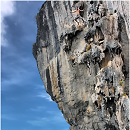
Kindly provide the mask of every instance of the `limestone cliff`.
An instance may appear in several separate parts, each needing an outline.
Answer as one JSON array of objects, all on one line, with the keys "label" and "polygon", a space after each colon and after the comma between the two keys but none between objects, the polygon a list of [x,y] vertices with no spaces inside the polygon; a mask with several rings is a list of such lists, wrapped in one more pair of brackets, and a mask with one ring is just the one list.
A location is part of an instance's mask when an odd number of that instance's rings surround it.
[{"label": "limestone cliff", "polygon": [[[33,46],[33,54],[36,60],[38,68],[46,90],[51,97],[58,105],[66,120],[70,125],[70,130],[129,130],[129,108],[128,110],[129,102],[129,45],[129,2],[124,1],[46,1],[42,6],[36,18],[37,22],[37,37],[36,42]],[[77,14],[69,12],[78,7],[85,10],[79,13],[85,21],[84,24],[81,19],[78,19],[79,25],[73,20]]]}]

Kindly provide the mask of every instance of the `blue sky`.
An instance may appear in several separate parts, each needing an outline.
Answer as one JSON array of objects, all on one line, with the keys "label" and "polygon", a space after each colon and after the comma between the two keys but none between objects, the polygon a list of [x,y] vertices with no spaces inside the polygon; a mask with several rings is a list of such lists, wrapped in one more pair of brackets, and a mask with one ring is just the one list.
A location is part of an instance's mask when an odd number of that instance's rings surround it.
[{"label": "blue sky", "polygon": [[36,62],[32,54],[32,44],[36,42],[37,27],[35,17],[43,3],[43,1],[36,2],[26,1],[22,2],[18,1],[14,2],[9,1],[5,3],[2,1],[1,18],[1,75],[1,107],[2,111],[1,116],[2,121],[1,126],[2,124],[2,130],[69,130],[69,126],[66,122],[57,106],[56,102],[51,101],[50,96],[46,93],[41,79],[38,71]]}]

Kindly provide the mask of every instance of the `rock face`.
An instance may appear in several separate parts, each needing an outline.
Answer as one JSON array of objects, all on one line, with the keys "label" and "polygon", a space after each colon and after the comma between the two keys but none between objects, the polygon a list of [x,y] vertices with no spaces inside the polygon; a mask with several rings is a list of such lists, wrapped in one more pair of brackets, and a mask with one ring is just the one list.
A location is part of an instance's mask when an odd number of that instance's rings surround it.
[{"label": "rock face", "polygon": [[[129,95],[129,25],[129,2],[113,1],[52,1],[47,1],[42,6],[36,18],[37,20],[37,39],[35,44],[33,44],[33,54],[36,60],[38,68],[46,90],[51,97],[58,105],[66,120],[70,125],[70,130],[129,130]],[[78,19],[80,23],[79,25],[73,20],[76,15],[77,14],[69,12],[73,10],[78,6],[81,10],[84,9],[80,14],[86,22]]]}]

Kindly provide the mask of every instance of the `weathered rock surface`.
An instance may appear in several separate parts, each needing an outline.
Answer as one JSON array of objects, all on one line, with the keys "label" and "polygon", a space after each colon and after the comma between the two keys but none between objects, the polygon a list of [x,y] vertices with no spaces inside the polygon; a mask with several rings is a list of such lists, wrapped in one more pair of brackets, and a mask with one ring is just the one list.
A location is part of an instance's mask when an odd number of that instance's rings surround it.
[{"label": "weathered rock surface", "polygon": [[[70,125],[70,130],[129,130],[129,93],[129,13],[129,2],[121,1],[85,1],[47,1],[42,6],[37,16],[37,39],[35,44],[33,44],[33,54],[37,62],[37,65],[46,90],[51,97],[58,105],[66,120]],[[75,14],[69,12],[77,6],[85,11],[80,14],[86,22],[84,23],[80,19],[80,25],[73,21]]]}]

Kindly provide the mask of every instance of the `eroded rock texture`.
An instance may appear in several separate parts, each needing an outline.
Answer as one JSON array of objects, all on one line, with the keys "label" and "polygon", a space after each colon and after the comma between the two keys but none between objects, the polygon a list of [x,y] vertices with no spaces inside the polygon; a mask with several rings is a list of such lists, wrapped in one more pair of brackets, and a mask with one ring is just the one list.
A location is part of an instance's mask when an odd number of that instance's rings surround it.
[{"label": "eroded rock texture", "polygon": [[[36,42],[33,46],[33,54],[37,62],[37,65],[46,90],[51,97],[58,105],[66,120],[70,125],[70,130],[128,130],[129,119],[128,115],[129,115],[128,103],[129,99],[129,38],[129,2],[117,1],[102,1],[56,1],[47,1],[42,6],[37,16],[37,38]],[[69,13],[77,6],[85,11],[80,13],[86,22],[84,23],[80,20],[80,25],[73,21],[75,14]]]}]

